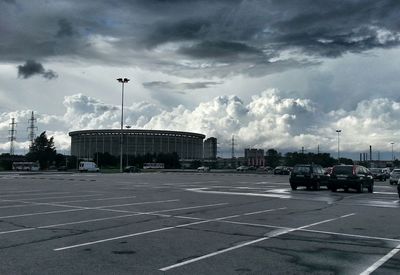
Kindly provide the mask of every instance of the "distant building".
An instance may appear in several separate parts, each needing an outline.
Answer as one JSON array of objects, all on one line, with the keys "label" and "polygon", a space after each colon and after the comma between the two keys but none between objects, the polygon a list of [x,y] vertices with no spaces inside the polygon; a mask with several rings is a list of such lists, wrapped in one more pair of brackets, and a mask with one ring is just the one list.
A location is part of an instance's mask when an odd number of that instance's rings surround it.
[{"label": "distant building", "polygon": [[204,141],[204,159],[207,160],[216,160],[217,156],[217,138],[213,137],[210,137]]},{"label": "distant building", "polygon": [[258,167],[263,166],[265,165],[264,150],[262,149],[245,149],[244,151],[245,155],[245,159],[248,166],[253,166]]},{"label": "distant building", "polygon": [[[148,153],[152,154],[167,153],[172,153],[176,152],[181,160],[201,160],[203,156],[203,141],[205,135],[197,133],[175,131],[159,130],[123,129],[123,154],[134,155],[144,155]],[[119,156],[121,152],[121,130],[117,129],[104,129],[100,130],[85,130],[70,132],[71,140],[71,155],[75,156],[79,159],[92,159],[95,153],[108,153],[114,156]]]}]

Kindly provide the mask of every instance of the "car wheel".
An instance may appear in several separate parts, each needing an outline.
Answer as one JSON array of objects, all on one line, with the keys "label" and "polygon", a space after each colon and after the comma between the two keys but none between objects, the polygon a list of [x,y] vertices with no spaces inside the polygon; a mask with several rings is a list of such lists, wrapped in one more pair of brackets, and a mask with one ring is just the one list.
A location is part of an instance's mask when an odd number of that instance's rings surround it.
[{"label": "car wheel", "polygon": [[344,191],[347,192],[348,192],[348,187],[344,188]]},{"label": "car wheel", "polygon": [[291,184],[291,189],[293,190],[297,190],[297,185],[295,184]]},{"label": "car wheel", "polygon": [[394,182],[390,181],[390,185],[393,185],[393,183]]},{"label": "car wheel", "polygon": [[314,185],[314,190],[316,191],[320,190],[320,183],[318,180]]},{"label": "car wheel", "polygon": [[359,183],[357,190],[358,193],[362,193],[363,191],[363,183]]},{"label": "car wheel", "polygon": [[337,188],[332,186],[331,189],[332,192],[337,192]]},{"label": "car wheel", "polygon": [[373,189],[374,187],[372,183],[368,188],[368,192],[371,193],[373,193]]}]

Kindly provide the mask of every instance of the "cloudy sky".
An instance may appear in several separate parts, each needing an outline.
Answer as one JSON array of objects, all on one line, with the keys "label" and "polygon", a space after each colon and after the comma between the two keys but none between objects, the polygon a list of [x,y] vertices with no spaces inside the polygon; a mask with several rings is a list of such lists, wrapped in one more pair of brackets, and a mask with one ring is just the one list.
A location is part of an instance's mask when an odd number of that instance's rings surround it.
[{"label": "cloudy sky", "polygon": [[304,147],[307,152],[316,152],[318,144],[322,152],[330,152],[336,157],[337,145],[336,129],[342,129],[340,138],[341,150],[347,156],[358,158],[360,152],[368,152],[370,144],[374,148],[373,158],[391,158],[391,142],[395,142],[394,151],[400,158],[400,2],[396,0],[212,0],[121,0],[117,1],[95,0],[0,0],[0,152],[9,152],[8,141],[11,117],[17,120],[16,153],[26,152],[29,145],[27,128],[30,115],[33,110],[37,119],[38,133],[44,131],[55,137],[57,149],[64,153],[69,153],[69,131],[83,129],[120,128],[121,85],[115,78],[126,77],[132,79],[125,87],[125,124],[135,128],[192,131],[219,138],[220,156],[229,156],[231,136],[235,136],[237,155],[241,155],[244,147],[273,148],[283,151],[297,151]]}]

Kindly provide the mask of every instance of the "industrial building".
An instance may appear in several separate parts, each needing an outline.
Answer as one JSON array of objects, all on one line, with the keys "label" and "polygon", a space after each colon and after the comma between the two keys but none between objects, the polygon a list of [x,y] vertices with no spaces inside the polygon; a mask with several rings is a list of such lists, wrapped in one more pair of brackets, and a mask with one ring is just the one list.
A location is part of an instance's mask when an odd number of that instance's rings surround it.
[{"label": "industrial building", "polygon": [[207,160],[216,160],[217,156],[217,138],[213,137],[209,137],[211,138],[207,138],[204,142],[204,159]]},{"label": "industrial building", "polygon": [[[148,153],[152,154],[165,153],[171,153],[176,152],[181,160],[199,160],[203,159],[203,142],[205,135],[197,133],[175,131],[155,130],[122,129],[123,141],[123,155],[144,155]],[[79,159],[83,158],[88,159],[93,158],[95,153],[108,153],[115,156],[119,156],[121,151],[121,130],[117,129],[106,129],[102,130],[87,130],[75,131],[68,133],[71,137],[71,155],[75,156]]]},{"label": "industrial building", "polygon": [[258,167],[263,166],[265,165],[264,150],[260,149],[245,149],[244,152],[247,165],[252,166]]}]

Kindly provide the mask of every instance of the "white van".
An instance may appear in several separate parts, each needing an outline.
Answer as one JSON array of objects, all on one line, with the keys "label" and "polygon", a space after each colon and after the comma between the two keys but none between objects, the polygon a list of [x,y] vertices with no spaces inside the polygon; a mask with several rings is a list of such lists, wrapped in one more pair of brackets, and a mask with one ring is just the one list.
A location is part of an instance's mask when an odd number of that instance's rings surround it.
[{"label": "white van", "polygon": [[79,163],[79,171],[82,172],[98,172],[100,171],[96,164],[97,163],[84,161]]}]

